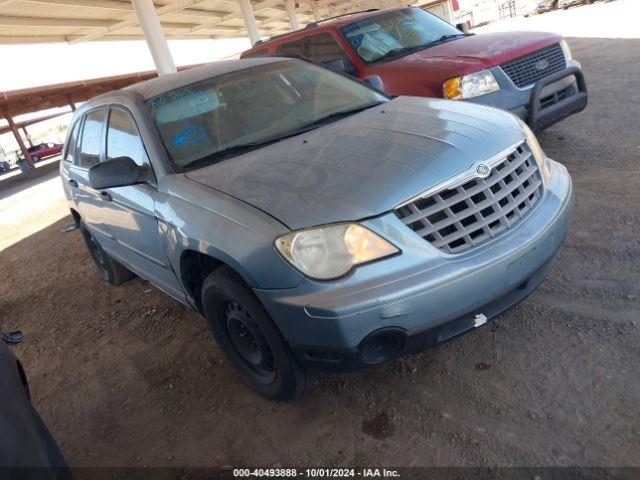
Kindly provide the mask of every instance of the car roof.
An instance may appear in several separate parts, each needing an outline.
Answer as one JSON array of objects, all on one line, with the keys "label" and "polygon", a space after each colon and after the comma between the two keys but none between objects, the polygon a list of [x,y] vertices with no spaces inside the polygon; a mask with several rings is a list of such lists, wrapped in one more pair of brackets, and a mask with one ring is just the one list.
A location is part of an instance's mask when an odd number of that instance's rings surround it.
[{"label": "car roof", "polygon": [[418,7],[406,6],[398,7],[383,9],[373,9],[362,12],[356,12],[352,14],[348,14],[335,17],[320,21],[323,26],[328,24],[341,27],[362,19],[379,15],[381,13],[400,10],[404,10],[408,8],[416,8]]},{"label": "car roof", "polygon": [[285,40],[290,37],[299,36],[299,34],[312,35],[316,28],[329,26],[339,28],[359,20],[379,15],[381,13],[400,10],[404,10],[408,8],[419,8],[410,6],[397,7],[385,9],[373,9],[361,12],[350,13],[310,23],[304,28],[273,37],[258,43],[246,52],[257,50],[264,46],[271,44],[273,42],[277,42]]},{"label": "car roof", "polygon": [[107,103],[111,100],[117,100],[123,96],[147,99],[152,98],[163,93],[211,78],[259,66],[293,60],[289,58],[263,57],[245,59],[220,61],[164,75],[100,95],[90,100],[83,105],[82,110],[84,111],[96,105]]}]

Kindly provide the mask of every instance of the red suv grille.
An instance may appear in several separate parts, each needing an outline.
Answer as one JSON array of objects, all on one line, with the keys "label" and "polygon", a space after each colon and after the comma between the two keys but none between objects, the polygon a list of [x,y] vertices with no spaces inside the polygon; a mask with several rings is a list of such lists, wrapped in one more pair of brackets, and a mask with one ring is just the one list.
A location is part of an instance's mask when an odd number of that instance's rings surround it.
[{"label": "red suv grille", "polygon": [[562,70],[566,67],[566,61],[562,47],[558,44],[554,44],[527,55],[511,60],[500,65],[503,70],[515,85],[520,88],[528,86],[549,75]]}]

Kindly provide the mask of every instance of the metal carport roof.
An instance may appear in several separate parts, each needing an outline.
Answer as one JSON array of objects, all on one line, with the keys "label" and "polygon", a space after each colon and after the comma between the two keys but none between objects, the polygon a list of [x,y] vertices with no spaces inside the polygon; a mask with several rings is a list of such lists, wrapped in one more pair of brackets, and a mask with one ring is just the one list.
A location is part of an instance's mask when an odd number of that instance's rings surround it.
[{"label": "metal carport roof", "polygon": [[[0,0],[0,44],[63,42],[74,43],[93,40],[131,40],[144,38],[133,2],[124,0]],[[180,39],[249,37],[243,15],[243,0],[154,0],[154,6],[167,39]],[[396,0],[365,0],[361,1],[339,0],[260,0],[249,2],[253,13],[260,36],[271,36],[287,32],[311,21],[352,11],[375,7],[397,6],[404,2]]]}]

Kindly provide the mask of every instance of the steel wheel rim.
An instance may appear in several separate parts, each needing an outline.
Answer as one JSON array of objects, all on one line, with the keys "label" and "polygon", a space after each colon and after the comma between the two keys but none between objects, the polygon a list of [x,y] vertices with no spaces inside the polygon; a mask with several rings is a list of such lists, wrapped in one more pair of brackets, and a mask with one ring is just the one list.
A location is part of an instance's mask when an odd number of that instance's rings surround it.
[{"label": "steel wheel rim", "polygon": [[225,309],[225,319],[228,335],[239,359],[252,374],[263,383],[270,383],[275,379],[276,373],[275,363],[272,351],[261,332],[252,320],[248,312],[238,303],[234,301],[226,302]]}]

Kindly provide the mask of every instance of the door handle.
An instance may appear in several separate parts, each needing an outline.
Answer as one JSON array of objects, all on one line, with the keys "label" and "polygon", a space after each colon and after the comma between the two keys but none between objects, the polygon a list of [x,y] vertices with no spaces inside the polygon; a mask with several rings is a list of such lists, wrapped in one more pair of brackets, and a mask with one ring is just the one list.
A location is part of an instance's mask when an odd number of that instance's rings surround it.
[{"label": "door handle", "polygon": [[74,179],[70,179],[69,178],[68,183],[71,187],[77,188],[78,186],[78,185],[77,181],[73,180]]},{"label": "door handle", "polygon": [[100,197],[105,201],[112,201],[112,197],[109,192],[105,191],[103,191],[100,193]]}]

